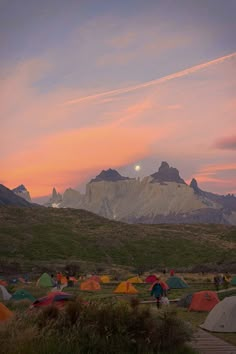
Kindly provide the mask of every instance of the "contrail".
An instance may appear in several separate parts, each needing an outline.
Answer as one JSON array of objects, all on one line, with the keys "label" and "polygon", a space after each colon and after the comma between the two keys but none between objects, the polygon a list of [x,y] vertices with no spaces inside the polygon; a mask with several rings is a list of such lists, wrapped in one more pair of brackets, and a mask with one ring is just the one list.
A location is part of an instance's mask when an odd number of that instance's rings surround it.
[{"label": "contrail", "polygon": [[91,100],[103,97],[108,96],[130,92],[140,89],[163,83],[177,78],[183,77],[196,72],[200,70],[208,67],[213,65],[221,63],[229,59],[236,57],[236,52],[233,53],[202,64],[197,65],[175,73],[153,80],[136,85],[134,85],[129,87],[111,90],[96,94],[81,97],[64,102],[64,105],[71,105],[79,103],[84,101]]}]

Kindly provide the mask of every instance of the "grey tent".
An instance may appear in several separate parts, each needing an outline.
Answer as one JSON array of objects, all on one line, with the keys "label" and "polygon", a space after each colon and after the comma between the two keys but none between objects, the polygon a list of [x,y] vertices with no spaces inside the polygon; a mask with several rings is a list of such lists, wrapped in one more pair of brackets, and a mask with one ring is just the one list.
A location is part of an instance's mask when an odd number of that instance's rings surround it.
[{"label": "grey tent", "polygon": [[190,306],[192,300],[193,294],[188,294],[184,296],[183,296],[179,301],[177,304],[178,307],[182,307],[187,308]]},{"label": "grey tent", "polygon": [[9,294],[7,290],[4,286],[0,285],[0,299],[4,300],[5,301],[10,300],[12,296],[13,295]]},{"label": "grey tent", "polygon": [[200,327],[209,331],[216,332],[236,332],[236,296],[229,296],[231,297],[226,297],[223,301],[219,302],[211,311],[207,317],[205,321]]}]

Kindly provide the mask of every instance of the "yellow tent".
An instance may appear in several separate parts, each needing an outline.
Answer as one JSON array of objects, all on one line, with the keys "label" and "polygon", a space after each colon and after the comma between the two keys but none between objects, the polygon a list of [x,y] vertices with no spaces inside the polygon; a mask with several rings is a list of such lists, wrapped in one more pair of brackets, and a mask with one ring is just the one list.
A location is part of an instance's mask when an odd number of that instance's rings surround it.
[{"label": "yellow tent", "polygon": [[109,283],[110,281],[110,280],[109,276],[105,275],[103,276],[101,276],[100,279],[102,283]]},{"label": "yellow tent", "polygon": [[123,281],[125,282],[121,282],[114,291],[114,293],[118,293],[133,294],[137,294],[138,292],[136,288],[129,282],[127,281]]},{"label": "yellow tent", "polygon": [[127,281],[131,283],[143,283],[143,282],[139,276],[137,276],[135,277],[129,278]]},{"label": "yellow tent", "polygon": [[1,303],[0,304],[0,322],[5,321],[12,317],[13,315],[13,314],[6,306]]},{"label": "yellow tent", "polygon": [[101,289],[101,287],[99,283],[93,280],[88,280],[86,281],[81,283],[80,286],[80,290],[87,291],[96,291]]}]

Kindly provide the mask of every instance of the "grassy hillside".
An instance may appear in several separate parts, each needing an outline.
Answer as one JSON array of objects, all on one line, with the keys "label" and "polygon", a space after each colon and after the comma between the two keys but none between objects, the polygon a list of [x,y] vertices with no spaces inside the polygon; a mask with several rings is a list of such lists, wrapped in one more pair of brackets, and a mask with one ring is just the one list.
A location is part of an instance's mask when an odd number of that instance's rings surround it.
[{"label": "grassy hillside", "polygon": [[150,269],[158,266],[183,267],[213,262],[235,261],[236,245],[236,227],[230,227],[223,225],[130,225],[108,220],[83,210],[45,208],[41,207],[28,208],[0,207],[0,259],[8,261],[16,260],[22,262],[55,262],[77,260],[109,264],[125,265]]}]

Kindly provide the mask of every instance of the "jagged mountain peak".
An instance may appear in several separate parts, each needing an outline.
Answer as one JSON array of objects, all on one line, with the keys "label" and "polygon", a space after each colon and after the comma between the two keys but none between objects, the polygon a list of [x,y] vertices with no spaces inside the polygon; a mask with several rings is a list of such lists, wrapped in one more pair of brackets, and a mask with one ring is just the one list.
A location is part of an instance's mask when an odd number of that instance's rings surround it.
[{"label": "jagged mountain peak", "polygon": [[31,202],[31,199],[30,194],[26,187],[22,184],[16,187],[17,188],[12,189],[12,192],[15,193],[15,194],[29,202]]},{"label": "jagged mountain peak", "polygon": [[23,192],[27,191],[26,187],[22,184],[18,186],[15,188],[11,190],[14,192]]},{"label": "jagged mountain peak", "polygon": [[90,183],[104,181],[110,181],[114,182],[123,180],[127,180],[131,179],[129,177],[125,177],[119,174],[119,172],[113,169],[109,168],[108,170],[102,170],[100,174],[95,177],[95,178],[90,181]]},{"label": "jagged mountain peak", "polygon": [[184,180],[180,177],[178,169],[169,166],[169,165],[166,161],[162,161],[162,162],[159,168],[158,172],[155,173],[150,176],[154,179],[153,180],[152,182],[174,182],[182,184],[186,184]]}]

